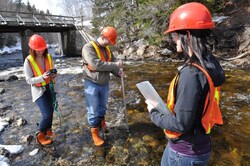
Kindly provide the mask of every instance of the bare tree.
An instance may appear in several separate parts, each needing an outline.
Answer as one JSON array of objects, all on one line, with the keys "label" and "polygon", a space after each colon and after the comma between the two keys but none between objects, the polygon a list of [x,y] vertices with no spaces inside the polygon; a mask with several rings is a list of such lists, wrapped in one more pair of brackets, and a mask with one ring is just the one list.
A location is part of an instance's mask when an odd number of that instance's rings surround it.
[{"label": "bare tree", "polygon": [[84,16],[88,19],[92,17],[92,1],[90,0],[60,0],[58,5],[62,8],[66,15],[71,16]]},{"label": "bare tree", "polygon": [[9,11],[11,8],[12,0],[1,0],[0,3],[0,10],[3,11]]},{"label": "bare tree", "polygon": [[22,0],[15,0],[15,2],[13,2],[17,5],[16,6],[17,11],[21,11],[22,4]]}]

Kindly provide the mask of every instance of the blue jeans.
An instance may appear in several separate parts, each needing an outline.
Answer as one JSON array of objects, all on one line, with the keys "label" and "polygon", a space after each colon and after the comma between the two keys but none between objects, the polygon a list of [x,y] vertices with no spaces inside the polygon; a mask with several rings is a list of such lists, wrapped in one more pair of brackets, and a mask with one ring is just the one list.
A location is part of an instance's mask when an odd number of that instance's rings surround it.
[{"label": "blue jeans", "polygon": [[90,127],[92,128],[99,127],[101,123],[101,120],[103,120],[106,114],[107,105],[109,93],[109,83],[108,83],[104,85],[100,85],[93,82],[85,79],[84,86],[84,91],[86,106],[88,114],[88,122]]},{"label": "blue jeans", "polygon": [[41,112],[42,116],[42,118],[39,124],[39,130],[42,132],[47,131],[45,130],[51,129],[52,125],[53,117],[54,108],[53,110],[53,101],[52,96],[49,90],[46,90],[42,96],[35,101],[35,102],[38,106]]},{"label": "blue jeans", "polygon": [[181,154],[173,150],[168,143],[167,147],[166,147],[161,160],[161,166],[203,166],[207,165],[208,162],[210,157],[210,153],[202,155],[196,156],[189,156]]}]

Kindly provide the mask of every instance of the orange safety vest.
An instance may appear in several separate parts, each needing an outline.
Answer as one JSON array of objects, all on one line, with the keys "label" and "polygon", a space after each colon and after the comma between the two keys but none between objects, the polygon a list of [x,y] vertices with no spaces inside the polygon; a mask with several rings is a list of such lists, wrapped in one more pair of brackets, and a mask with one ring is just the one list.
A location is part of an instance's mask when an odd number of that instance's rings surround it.
[{"label": "orange safety vest", "polygon": [[[202,125],[207,135],[211,132],[211,128],[216,124],[222,125],[223,121],[221,113],[219,106],[220,91],[220,87],[214,87],[213,82],[210,76],[207,71],[200,66],[196,64],[192,63],[191,65],[195,66],[198,68],[205,74],[209,84],[209,91],[206,97],[206,98],[202,115],[202,120],[201,118]],[[168,96],[167,101],[167,105],[169,109],[172,114],[175,114],[174,110],[175,104],[175,96],[177,84],[179,78],[179,74],[177,74],[172,81],[169,88]],[[164,132],[168,138],[178,138],[183,133],[180,133],[168,130],[164,130]]]},{"label": "orange safety vest", "polygon": [[[90,42],[95,49],[95,50],[97,54],[98,58],[105,62],[110,62],[112,58],[111,52],[109,47],[108,46],[104,47],[106,48],[106,52],[108,56],[108,60],[105,58],[101,50],[98,46],[94,41],[92,41]],[[94,71],[93,67],[88,64],[87,66],[89,70]]]},{"label": "orange safety vest", "polygon": [[[44,70],[41,66],[41,65],[37,63],[32,55],[29,55],[27,58],[29,62],[35,77],[40,76],[45,72],[46,71],[48,71],[52,69],[53,67],[52,58],[50,54],[47,54],[47,56],[45,56],[45,71]],[[46,79],[45,80],[45,81],[38,83],[35,84],[35,86],[39,87],[44,86],[50,83],[50,77]]]}]

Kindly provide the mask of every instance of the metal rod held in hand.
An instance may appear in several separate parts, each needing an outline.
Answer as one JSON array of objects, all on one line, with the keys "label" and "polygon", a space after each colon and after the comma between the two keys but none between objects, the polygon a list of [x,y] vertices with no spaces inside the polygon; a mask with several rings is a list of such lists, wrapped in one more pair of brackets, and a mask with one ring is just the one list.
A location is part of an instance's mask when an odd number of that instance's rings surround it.
[{"label": "metal rod held in hand", "polygon": [[[128,121],[127,112],[126,103],[125,94],[124,83],[123,76],[121,76],[121,80],[123,95],[124,109],[124,114],[126,123],[126,127],[128,133],[129,131]],[[122,67],[121,70],[122,71],[123,71]]]}]

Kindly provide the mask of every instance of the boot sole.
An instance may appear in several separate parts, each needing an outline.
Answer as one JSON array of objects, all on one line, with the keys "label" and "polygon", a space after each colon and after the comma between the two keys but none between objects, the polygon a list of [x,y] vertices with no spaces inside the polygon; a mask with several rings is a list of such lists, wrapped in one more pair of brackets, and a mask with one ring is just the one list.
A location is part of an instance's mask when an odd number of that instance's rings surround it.
[{"label": "boot sole", "polygon": [[53,141],[49,144],[43,144],[38,141],[38,139],[36,139],[36,144],[43,146],[51,145],[53,142]]}]

